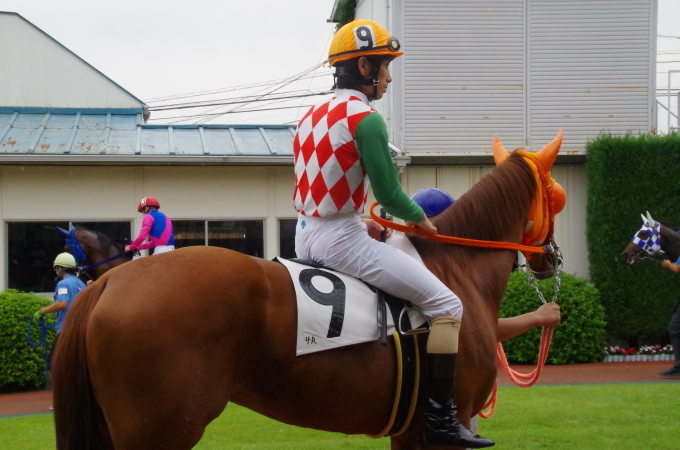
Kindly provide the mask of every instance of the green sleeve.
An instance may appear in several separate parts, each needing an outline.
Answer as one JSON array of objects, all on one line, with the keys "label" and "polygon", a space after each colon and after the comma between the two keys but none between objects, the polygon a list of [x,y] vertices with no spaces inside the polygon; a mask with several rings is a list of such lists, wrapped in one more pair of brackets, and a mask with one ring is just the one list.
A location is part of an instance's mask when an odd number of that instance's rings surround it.
[{"label": "green sleeve", "polygon": [[355,138],[362,161],[372,186],[375,198],[388,213],[401,219],[417,223],[423,220],[424,214],[422,208],[404,193],[399,182],[397,170],[394,166],[388,145],[388,134],[385,122],[379,113],[373,111],[360,121],[355,130]]}]

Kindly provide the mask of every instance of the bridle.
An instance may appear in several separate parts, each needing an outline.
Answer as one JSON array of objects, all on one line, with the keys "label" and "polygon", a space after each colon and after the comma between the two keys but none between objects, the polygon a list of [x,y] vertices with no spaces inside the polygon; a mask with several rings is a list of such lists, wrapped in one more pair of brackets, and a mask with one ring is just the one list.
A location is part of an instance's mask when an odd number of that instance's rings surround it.
[{"label": "bridle", "polygon": [[[655,221],[653,226],[647,221],[645,221],[639,231],[635,234],[630,241],[641,249],[631,255],[631,256],[635,256],[640,260],[645,260],[657,262],[668,259],[665,254],[661,249],[661,224]],[[645,238],[639,237],[644,232],[648,236]]]}]

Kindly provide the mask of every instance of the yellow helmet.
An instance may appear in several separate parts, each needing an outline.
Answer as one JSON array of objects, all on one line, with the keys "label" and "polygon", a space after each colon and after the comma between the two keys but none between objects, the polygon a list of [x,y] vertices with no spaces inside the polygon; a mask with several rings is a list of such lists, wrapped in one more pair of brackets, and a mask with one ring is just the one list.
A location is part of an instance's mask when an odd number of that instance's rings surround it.
[{"label": "yellow helmet", "polygon": [[331,67],[338,62],[362,56],[379,55],[391,55],[396,58],[404,54],[399,51],[400,47],[399,41],[395,38],[382,26],[372,21],[366,20],[355,20],[340,28],[336,33],[330,47],[328,61]]},{"label": "yellow helmet", "polygon": [[69,253],[60,253],[54,260],[53,266],[57,266],[69,268],[76,268],[76,263],[75,258]]}]

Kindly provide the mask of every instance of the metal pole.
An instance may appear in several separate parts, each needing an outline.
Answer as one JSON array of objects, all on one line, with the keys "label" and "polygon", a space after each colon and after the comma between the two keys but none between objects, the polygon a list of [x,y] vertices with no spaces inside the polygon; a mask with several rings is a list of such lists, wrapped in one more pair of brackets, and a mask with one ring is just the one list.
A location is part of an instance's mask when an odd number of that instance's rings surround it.
[{"label": "metal pole", "polygon": [[[671,127],[671,114],[670,110],[671,106],[671,74],[674,73],[680,73],[680,70],[669,70],[668,73],[667,99],[668,103],[667,102],[668,108],[668,133],[670,133]],[[680,117],[680,111],[679,109],[678,117]]]}]

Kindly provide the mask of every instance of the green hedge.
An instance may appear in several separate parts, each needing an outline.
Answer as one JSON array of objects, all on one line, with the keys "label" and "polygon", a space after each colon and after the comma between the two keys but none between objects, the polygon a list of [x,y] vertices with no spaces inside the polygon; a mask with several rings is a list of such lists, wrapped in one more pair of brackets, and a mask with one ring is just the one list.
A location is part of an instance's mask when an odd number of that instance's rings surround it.
[{"label": "green hedge", "polygon": [[616,259],[642,225],[641,214],[648,210],[656,220],[680,224],[680,184],[677,179],[680,174],[680,136],[673,134],[666,136],[601,136],[587,145],[588,196],[587,211],[587,238],[591,279],[599,289],[605,310],[610,338],[627,340],[629,345],[637,346],[638,339],[657,343],[667,336],[666,330],[672,310],[680,297],[680,276],[651,263],[629,266]]},{"label": "green hedge", "polygon": [[[596,362],[602,360],[605,344],[605,332],[604,309],[599,302],[599,293],[593,284],[588,283],[586,279],[564,273],[559,295],[556,302],[561,308],[561,325],[555,328],[547,363],[552,364],[571,364]],[[512,317],[536,310],[541,303],[537,294],[519,270],[511,274],[501,307],[500,316],[504,318]],[[540,343],[541,328],[535,328],[503,343],[508,361],[514,362],[536,364]],[[555,277],[551,279],[539,281],[539,288],[548,302],[553,298],[555,286]]]},{"label": "green hedge", "polygon": [[[26,338],[27,326],[32,315],[39,309],[51,304],[52,300],[32,294],[24,293],[11,289],[0,294],[0,392],[36,389],[45,387],[43,347],[33,347],[28,344]],[[40,338],[40,326],[34,321],[31,338],[33,342],[38,342]],[[50,347],[55,335],[55,328],[48,330],[48,343]],[[56,314],[50,314],[45,317],[46,324],[51,325],[56,319]]]}]

